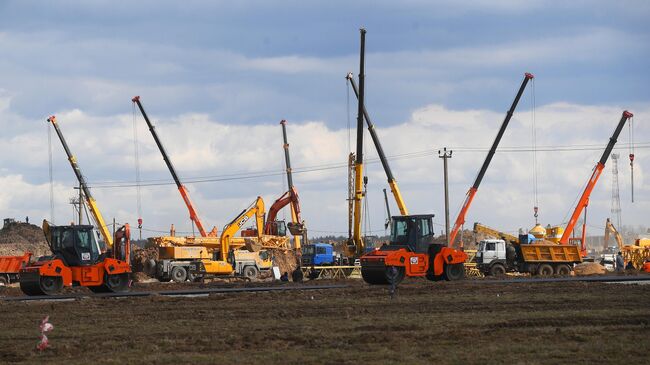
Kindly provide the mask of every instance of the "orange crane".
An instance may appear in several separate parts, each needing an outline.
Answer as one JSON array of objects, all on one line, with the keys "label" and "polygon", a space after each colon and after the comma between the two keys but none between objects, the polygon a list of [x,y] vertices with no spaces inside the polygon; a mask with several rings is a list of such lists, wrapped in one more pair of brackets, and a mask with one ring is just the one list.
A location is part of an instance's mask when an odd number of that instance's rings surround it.
[{"label": "orange crane", "polygon": [[[562,236],[558,243],[565,245],[572,241],[580,240],[581,252],[581,256],[584,257],[587,255],[586,242],[586,209],[589,203],[589,198],[604,168],[606,162],[627,120],[633,117],[633,114],[627,111],[624,111],[619,122],[604,151],[600,159],[594,168],[591,176],[574,210]],[[585,210],[585,216],[581,238],[572,238],[568,237],[572,234],[579,217],[583,210]]]},{"label": "orange crane", "polygon": [[511,106],[507,113],[505,118],[489,151],[473,184],[466,195],[466,198],[455,222],[448,241],[449,245],[453,245],[456,237],[459,231],[465,222],[467,212],[476,194],[480,184],[492,159],[514,112],[529,80],[534,79],[533,75],[526,72],[521,85]]},{"label": "orange crane", "polygon": [[294,249],[300,249],[301,245],[300,240],[300,236],[306,236],[306,229],[301,217],[299,198],[297,190],[293,184],[288,142],[286,128],[287,121],[283,119],[280,123],[282,127],[284,145],[283,145],[285,157],[286,172],[287,176],[288,190],[273,203],[269,210],[266,223],[264,227],[264,234],[271,235],[283,235],[279,228],[279,223],[284,223],[276,221],[277,214],[281,209],[290,204],[292,220],[288,225],[289,230],[294,236]]},{"label": "orange crane", "polygon": [[202,237],[215,237],[217,232],[215,228],[210,232],[206,232],[202,222],[197,213],[191,200],[190,201],[189,193],[185,186],[181,182],[170,159],[155,130],[155,128],[149,119],[140,101],[140,96],[136,96],[132,98],[132,102],[136,103],[147,124],[156,144],[159,149],[168,168],[187,207],[191,220],[197,227]]}]

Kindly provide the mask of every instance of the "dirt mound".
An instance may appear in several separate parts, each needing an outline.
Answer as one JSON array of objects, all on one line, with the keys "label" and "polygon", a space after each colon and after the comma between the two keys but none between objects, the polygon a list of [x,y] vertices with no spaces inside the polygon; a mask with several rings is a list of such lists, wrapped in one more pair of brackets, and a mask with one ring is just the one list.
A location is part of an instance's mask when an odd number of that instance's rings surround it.
[{"label": "dirt mound", "polygon": [[147,261],[152,260],[158,260],[158,250],[156,247],[140,248],[133,248],[133,252],[131,261],[132,271],[135,273],[140,272],[144,272],[147,267]]},{"label": "dirt mound", "polygon": [[158,282],[158,280],[154,278],[152,278],[145,273],[143,272],[133,272],[131,276],[133,282],[140,283],[145,283]]},{"label": "dirt mound", "polygon": [[27,251],[32,252],[35,257],[48,255],[51,253],[48,245],[45,239],[42,229],[38,226],[32,224],[19,222],[12,222],[5,225],[0,231],[0,255],[21,255]]},{"label": "dirt mound", "polygon": [[601,275],[606,273],[606,268],[598,263],[592,262],[586,262],[577,265],[574,267],[574,271],[575,275],[579,276],[596,275]]},{"label": "dirt mound", "polygon": [[274,266],[278,266],[281,274],[286,272],[290,274],[296,269],[298,264],[297,257],[294,251],[290,250],[284,250],[278,249],[276,250],[272,250]]}]

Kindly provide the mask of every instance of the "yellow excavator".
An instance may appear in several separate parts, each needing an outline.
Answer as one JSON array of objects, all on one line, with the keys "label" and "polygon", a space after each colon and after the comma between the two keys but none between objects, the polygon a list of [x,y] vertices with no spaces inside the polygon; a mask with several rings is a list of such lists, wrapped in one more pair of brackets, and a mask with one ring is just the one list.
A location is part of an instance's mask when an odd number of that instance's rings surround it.
[{"label": "yellow excavator", "polygon": [[646,261],[650,260],[650,239],[646,238],[639,238],[635,240],[634,244],[629,245],[625,245],[622,236],[614,226],[609,218],[606,221],[605,229],[604,248],[605,253],[608,249],[608,244],[610,235],[614,235],[616,241],[618,246],[618,250],[622,253],[625,263],[631,262],[635,268],[640,269],[643,267]]}]

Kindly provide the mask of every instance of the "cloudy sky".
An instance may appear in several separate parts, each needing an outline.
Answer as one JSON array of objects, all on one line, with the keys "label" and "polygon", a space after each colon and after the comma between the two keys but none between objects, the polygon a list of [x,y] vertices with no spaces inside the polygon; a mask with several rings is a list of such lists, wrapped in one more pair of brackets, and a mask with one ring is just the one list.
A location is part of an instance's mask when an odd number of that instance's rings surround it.
[{"label": "cloudy sky", "polygon": [[[442,167],[437,151],[445,145],[455,151],[450,162],[450,202],[453,221],[526,71],[536,74],[535,82],[526,91],[468,215],[467,224],[477,221],[508,231],[534,226],[533,130],[536,134],[539,218],[542,224],[564,224],[623,111],[634,112],[634,200],[631,204],[630,129],[624,128],[615,152],[620,153],[619,182],[624,225],[648,225],[650,186],[645,175],[650,168],[650,76],[650,3],[643,1],[469,1],[461,3],[454,1],[181,1],[65,1],[49,2],[0,0],[0,213],[3,217],[51,219],[47,116],[55,114],[106,218],[134,224],[138,217],[134,144],[139,152],[141,211],[146,237],[175,224],[178,231],[192,231],[186,209],[140,115],[134,111],[130,98],[139,95],[206,225],[222,227],[261,194],[269,206],[286,189],[280,120],[287,119],[295,183],[300,193],[303,213],[312,235],[347,233],[347,158],[354,133],[356,102],[344,79],[348,71],[358,74],[359,26],[367,28],[366,105],[377,128],[411,213],[436,213],[437,230],[444,229]],[[368,212],[364,231],[383,235],[385,177],[367,133]],[[62,224],[72,219],[71,199],[76,183],[59,142],[53,134],[54,222]],[[611,158],[591,198],[588,214],[591,233],[601,234],[605,218],[611,215],[612,165]]]}]

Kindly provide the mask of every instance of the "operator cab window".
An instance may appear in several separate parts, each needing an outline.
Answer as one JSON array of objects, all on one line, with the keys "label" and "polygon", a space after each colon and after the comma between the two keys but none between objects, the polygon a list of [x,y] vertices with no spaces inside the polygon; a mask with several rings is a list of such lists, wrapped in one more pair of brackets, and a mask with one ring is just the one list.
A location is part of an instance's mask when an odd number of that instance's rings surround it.
[{"label": "operator cab window", "polygon": [[494,242],[487,242],[486,247],[486,251],[496,251],[496,243]]}]

